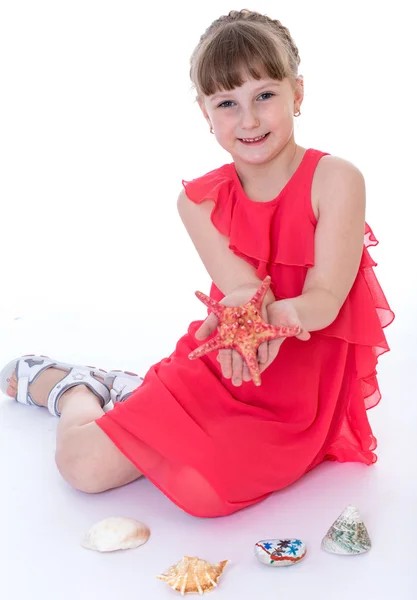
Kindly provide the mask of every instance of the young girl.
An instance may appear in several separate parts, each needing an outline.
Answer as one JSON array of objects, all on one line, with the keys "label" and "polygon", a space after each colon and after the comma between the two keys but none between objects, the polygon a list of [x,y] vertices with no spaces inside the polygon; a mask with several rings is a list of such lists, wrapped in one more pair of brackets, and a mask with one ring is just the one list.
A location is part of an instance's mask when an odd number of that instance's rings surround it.
[{"label": "young girl", "polygon": [[[299,53],[288,31],[279,21],[245,10],[220,17],[204,33],[191,58],[191,78],[196,89],[198,103],[212,133],[234,161],[185,184],[178,198],[178,212],[211,278],[211,297],[231,307],[248,303],[267,274],[273,279],[263,304],[264,318],[273,325],[302,326],[300,336],[263,343],[258,354],[263,384],[256,388],[239,353],[222,349],[191,362],[188,354],[214,334],[219,320],[212,314],[204,321],[193,321],[171,355],[150,368],[143,380],[134,374],[65,364],[40,356],[22,357],[6,365],[0,376],[1,390],[22,403],[46,406],[59,417],[55,460],[62,475],[74,488],[96,493],[125,484],[145,475],[182,509],[195,516],[224,516],[254,503],[287,486],[326,459],[374,464],[376,443],[365,413],[381,398],[376,377],[377,356],[389,349],[382,329],[394,318],[372,269],[375,265],[366,248],[377,243],[365,219],[365,186],[362,174],[352,163],[319,150],[297,146],[294,137],[294,118],[301,114],[303,79],[298,73]],[[113,410],[102,411],[112,399],[115,404]]]}]

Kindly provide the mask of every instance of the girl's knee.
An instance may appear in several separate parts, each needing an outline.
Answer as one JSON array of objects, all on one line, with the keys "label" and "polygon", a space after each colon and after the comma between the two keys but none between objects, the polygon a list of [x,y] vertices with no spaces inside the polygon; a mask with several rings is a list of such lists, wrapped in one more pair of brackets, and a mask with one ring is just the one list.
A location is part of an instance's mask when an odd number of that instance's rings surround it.
[{"label": "girl's knee", "polygon": [[56,464],[59,471],[63,478],[75,489],[88,493],[97,493],[103,491],[108,488],[103,487],[102,468],[103,459],[97,446],[89,433],[88,425],[71,427],[58,436],[55,458]]},{"label": "girl's knee", "polygon": [[75,489],[87,493],[97,493],[104,490],[100,484],[97,471],[93,463],[88,456],[80,456],[77,451],[61,446],[61,448],[56,450],[55,459],[57,467],[61,475],[68,484]]},{"label": "girl's knee", "polygon": [[63,477],[73,488],[86,493],[99,493],[131,482],[142,475],[136,468],[120,451],[100,428],[95,422],[80,426],[70,427],[58,435],[55,459],[59,471]]}]

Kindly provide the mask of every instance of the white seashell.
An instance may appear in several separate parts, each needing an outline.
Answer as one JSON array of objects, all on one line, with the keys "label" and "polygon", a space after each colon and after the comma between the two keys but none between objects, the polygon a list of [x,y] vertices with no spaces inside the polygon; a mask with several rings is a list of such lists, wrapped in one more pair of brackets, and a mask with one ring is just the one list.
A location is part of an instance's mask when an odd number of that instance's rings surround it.
[{"label": "white seashell", "polygon": [[327,551],[333,553],[347,555],[351,555],[365,553],[371,549],[371,541],[367,530],[357,508],[349,504],[330,528],[322,541],[322,548]]},{"label": "white seashell", "polygon": [[162,575],[156,577],[163,580],[173,589],[180,592],[182,596],[188,593],[197,593],[200,595],[217,587],[217,582],[225,567],[229,561],[225,560],[215,565],[197,557],[192,557],[184,556],[181,560],[167,569]]},{"label": "white seashell", "polygon": [[269,566],[289,566],[294,564],[303,559],[306,553],[306,547],[305,543],[298,539],[270,539],[266,540],[262,540],[256,543],[254,548],[254,552],[259,561]]},{"label": "white seashell", "polygon": [[97,523],[91,528],[80,544],[85,548],[105,552],[136,548],[145,543],[149,539],[150,531],[147,525],[131,518],[119,517],[112,517],[103,520]]}]

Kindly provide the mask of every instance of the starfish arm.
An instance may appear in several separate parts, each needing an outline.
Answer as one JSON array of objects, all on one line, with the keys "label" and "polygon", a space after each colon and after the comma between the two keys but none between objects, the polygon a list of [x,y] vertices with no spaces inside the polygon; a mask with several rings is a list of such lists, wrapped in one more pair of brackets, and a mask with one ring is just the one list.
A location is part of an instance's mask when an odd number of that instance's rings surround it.
[{"label": "starfish arm", "polygon": [[240,344],[244,347],[252,347],[256,351],[262,343],[279,338],[286,337],[281,328],[277,328],[259,320],[252,328],[251,338],[247,339],[247,334],[242,332],[235,338],[235,343]]},{"label": "starfish arm", "polygon": [[224,312],[225,307],[216,301],[203,293],[199,291],[196,291],[195,294],[200,301],[204,303],[207,307],[211,308],[215,315],[219,318],[221,318]]},{"label": "starfish arm", "polygon": [[204,344],[198,347],[193,351],[189,355],[189,359],[193,360],[211,352],[218,349],[226,348],[230,347],[221,339],[218,334],[216,337]]},{"label": "starfish arm", "polygon": [[272,340],[282,338],[283,336],[279,333],[268,330],[263,331],[256,334],[256,342],[257,346],[258,346],[265,342],[272,341]]},{"label": "starfish arm", "polygon": [[297,336],[302,331],[300,326],[289,327],[291,326],[276,326],[270,325],[264,322],[258,322],[257,327],[258,331],[256,332],[258,341],[259,339],[261,344],[264,341],[280,338],[287,337]]},{"label": "starfish arm", "polygon": [[250,348],[242,351],[239,347],[234,348],[239,352],[246,363],[248,367],[249,372],[253,381],[256,386],[261,386],[261,380],[259,368],[259,364],[257,358],[257,353],[255,349]]},{"label": "starfish arm", "polygon": [[250,304],[254,304],[259,311],[261,311],[263,301],[267,292],[270,287],[271,279],[270,275],[266,276],[261,285],[250,301],[249,305]]},{"label": "starfish arm", "polygon": [[290,337],[299,335],[301,332],[301,327],[299,326],[273,326],[276,331],[277,335],[281,337]]}]

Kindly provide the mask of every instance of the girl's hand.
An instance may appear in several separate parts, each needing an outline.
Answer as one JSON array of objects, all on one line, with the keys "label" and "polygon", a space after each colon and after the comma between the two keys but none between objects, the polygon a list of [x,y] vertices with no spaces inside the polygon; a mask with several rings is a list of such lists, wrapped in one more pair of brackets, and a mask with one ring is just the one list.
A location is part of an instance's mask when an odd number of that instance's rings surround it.
[{"label": "girl's hand", "polygon": [[[251,377],[246,363],[241,356],[236,350],[228,349],[223,349],[218,352],[217,359],[221,366],[223,377],[230,379],[235,386],[240,386],[243,381],[250,381]],[[240,306],[245,304],[250,301],[257,291],[259,287],[258,285],[246,285],[238,288],[228,295],[223,298],[219,303],[228,306]],[[216,329],[219,324],[219,320],[215,314],[211,313],[196,332],[195,335],[196,339],[203,340],[211,335]],[[268,322],[267,307],[276,301],[269,289],[263,301],[261,314],[263,319]],[[258,358],[262,364],[266,364],[268,360],[268,343],[266,342],[259,346],[258,353]]]},{"label": "girl's hand", "polygon": [[[292,327],[297,326],[301,326],[301,333],[296,337],[300,340],[305,341],[309,340],[311,336],[306,330],[304,330],[295,308],[290,299],[276,301],[268,305],[267,310],[267,322],[272,325],[277,326],[287,326]],[[281,345],[287,338],[284,337],[265,342],[268,347],[266,360],[260,363],[260,372],[262,373],[275,359],[278,354]]]}]

